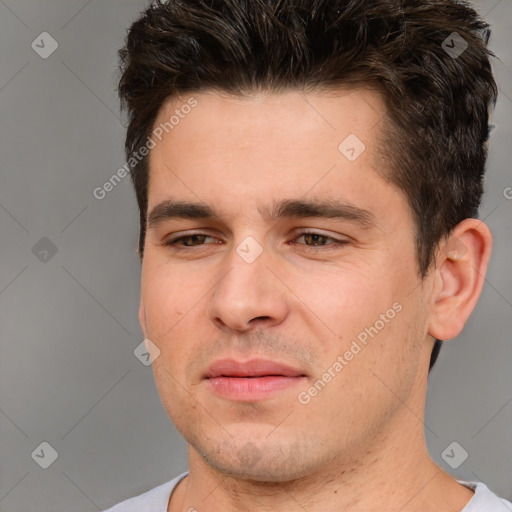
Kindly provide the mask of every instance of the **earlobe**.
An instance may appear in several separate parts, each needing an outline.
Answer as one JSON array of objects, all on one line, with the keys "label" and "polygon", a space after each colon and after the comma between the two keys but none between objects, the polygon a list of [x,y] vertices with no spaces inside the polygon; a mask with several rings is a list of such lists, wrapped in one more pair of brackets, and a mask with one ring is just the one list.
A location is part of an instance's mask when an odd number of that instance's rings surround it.
[{"label": "earlobe", "polygon": [[437,339],[446,340],[456,337],[462,330],[477,302],[482,289],[492,246],[492,236],[487,226],[482,222],[476,219],[464,219],[452,232],[449,237],[445,240],[437,258],[437,263],[429,327],[429,334]]}]

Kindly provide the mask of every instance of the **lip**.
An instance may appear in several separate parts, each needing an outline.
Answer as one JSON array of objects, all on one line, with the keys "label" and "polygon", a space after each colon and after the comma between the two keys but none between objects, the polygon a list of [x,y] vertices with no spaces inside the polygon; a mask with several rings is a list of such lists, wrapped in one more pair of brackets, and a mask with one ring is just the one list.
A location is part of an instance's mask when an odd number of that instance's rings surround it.
[{"label": "lip", "polygon": [[206,372],[205,379],[210,390],[218,396],[231,400],[245,402],[253,402],[267,399],[279,392],[283,392],[304,382],[307,377],[303,372],[286,364],[266,359],[253,359],[243,362],[232,359],[221,359],[212,364]]},{"label": "lip", "polygon": [[243,362],[237,361],[234,359],[228,358],[215,361],[208,369],[205,378],[226,377],[259,377],[272,376],[295,377],[304,376],[303,372],[286,364],[270,360],[257,358],[248,360]]}]

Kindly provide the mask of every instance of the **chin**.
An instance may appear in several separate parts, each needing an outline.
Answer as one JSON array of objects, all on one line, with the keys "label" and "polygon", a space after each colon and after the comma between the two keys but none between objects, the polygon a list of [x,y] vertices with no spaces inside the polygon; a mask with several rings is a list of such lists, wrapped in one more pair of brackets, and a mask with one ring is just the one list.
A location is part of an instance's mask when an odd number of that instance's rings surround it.
[{"label": "chin", "polygon": [[306,478],[330,462],[332,451],[328,454],[319,453],[318,443],[310,438],[301,442],[277,437],[273,440],[267,438],[269,431],[267,426],[265,436],[261,436],[261,441],[256,440],[258,436],[249,435],[225,438],[215,440],[203,438],[199,441],[189,442],[207,465],[222,475],[239,480],[273,483],[291,482],[299,479]]},{"label": "chin", "polygon": [[308,477],[309,472],[305,470],[292,470],[288,463],[282,460],[276,463],[271,463],[268,459],[265,463],[261,462],[257,462],[253,465],[248,465],[233,458],[229,459],[221,458],[207,454],[202,454],[203,460],[213,469],[224,476],[243,481],[266,483],[270,484],[275,483],[291,482],[304,477]]}]

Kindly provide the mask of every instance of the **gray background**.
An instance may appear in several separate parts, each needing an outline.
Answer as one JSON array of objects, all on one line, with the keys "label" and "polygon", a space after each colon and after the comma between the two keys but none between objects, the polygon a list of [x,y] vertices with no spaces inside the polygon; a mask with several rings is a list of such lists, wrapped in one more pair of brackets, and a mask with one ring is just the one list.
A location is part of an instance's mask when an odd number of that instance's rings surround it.
[{"label": "gray background", "polygon": [[[1,512],[76,511],[99,510],[169,480],[187,468],[185,444],[168,419],[155,389],[151,369],[137,360],[132,351],[143,341],[137,318],[140,267],[136,251],[139,218],[128,177],[101,201],[91,194],[124,164],[122,123],[115,94],[117,53],[130,23],[147,3],[142,0],[0,0],[0,145],[1,149],[0,224],[1,228],[0,317],[1,341],[0,376],[0,508]],[[496,125],[491,138],[485,197],[481,213],[495,235],[494,252],[482,298],[461,337],[445,344],[430,380],[425,424],[429,448],[435,461],[458,478],[483,481],[502,497],[512,498],[512,384],[510,334],[512,327],[511,223],[512,200],[507,200],[503,191],[512,186],[511,163],[512,67],[512,0],[480,0],[475,5],[493,26],[492,47],[502,60],[492,60],[501,94],[492,122]],[[456,471],[450,468],[440,455],[451,442],[457,441],[470,455]],[[45,60],[30,45],[45,30],[58,42],[58,49]],[[58,453],[58,459],[45,470],[35,462],[49,459],[49,451],[37,447],[47,441]]]}]

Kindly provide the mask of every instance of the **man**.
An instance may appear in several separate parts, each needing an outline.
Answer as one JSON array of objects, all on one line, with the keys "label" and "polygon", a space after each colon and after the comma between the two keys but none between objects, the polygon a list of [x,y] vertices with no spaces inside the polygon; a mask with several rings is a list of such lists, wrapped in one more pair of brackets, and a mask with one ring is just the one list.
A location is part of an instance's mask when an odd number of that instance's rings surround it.
[{"label": "man", "polygon": [[491,250],[491,233],[477,217],[488,140],[488,108],[497,98],[488,58],[488,27],[468,5],[448,0],[174,0],[153,4],[131,28],[121,55],[120,97],[130,116],[125,151],[135,162],[132,174],[141,214],[139,253],[142,261],[140,318],[159,394],[167,413],[188,444],[189,471],[144,494],[113,507],[110,511],[351,511],[494,512],[510,510],[511,503],[497,497],[483,483],[458,481],[434,464],[426,448],[423,419],[429,369],[434,362],[440,341],[457,337],[479,298]]}]

